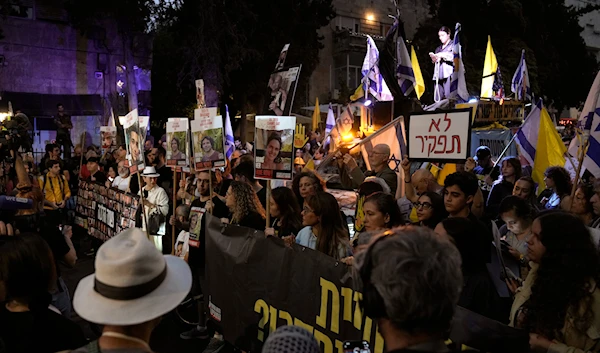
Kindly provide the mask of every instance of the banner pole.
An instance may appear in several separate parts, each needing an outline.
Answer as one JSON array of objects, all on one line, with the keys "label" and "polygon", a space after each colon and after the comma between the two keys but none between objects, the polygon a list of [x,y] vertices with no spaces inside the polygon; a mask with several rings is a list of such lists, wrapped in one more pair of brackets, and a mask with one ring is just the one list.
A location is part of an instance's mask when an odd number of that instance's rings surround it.
[{"label": "banner pole", "polygon": [[270,223],[270,211],[271,187],[271,180],[268,180],[267,182],[266,199],[266,212],[265,216],[266,220],[266,228],[267,228],[271,227]]},{"label": "banner pole", "polygon": [[145,229],[148,240],[151,240],[148,227],[145,211],[145,201],[143,189],[142,182],[139,170],[137,172],[138,181],[140,188],[140,193],[142,210],[143,224],[144,224],[146,229]]},{"label": "banner pole", "polygon": [[[209,199],[212,205],[213,193],[213,188],[212,183],[213,173],[212,169],[209,169],[209,190],[210,194]],[[213,212],[212,207],[210,207],[209,212],[211,215]]]},{"label": "banner pole", "polygon": [[80,146],[81,152],[79,168],[79,176],[81,179],[82,173],[82,168],[84,152],[83,149],[85,141],[85,133],[84,131],[81,135],[81,141]]},{"label": "banner pole", "polygon": [[515,133],[507,145],[503,150],[494,163],[493,167],[494,169],[497,165],[502,159],[502,158],[507,151],[511,146],[515,140],[517,136],[517,133]]},{"label": "banner pole", "polygon": [[580,148],[578,161],[579,163],[577,167],[576,173],[573,184],[570,196],[570,201],[568,207],[565,211],[570,211],[572,206],[573,201],[577,189],[584,158],[587,153],[588,145],[589,147],[589,140],[585,139],[583,144]]},{"label": "banner pole", "polygon": [[[177,195],[176,190],[178,189],[177,178],[177,174],[176,170],[177,169],[173,170],[173,186],[172,190],[173,204],[173,216],[176,217],[176,199]],[[171,254],[174,255],[175,253],[175,241],[176,237],[175,222],[172,226],[172,250]]]}]

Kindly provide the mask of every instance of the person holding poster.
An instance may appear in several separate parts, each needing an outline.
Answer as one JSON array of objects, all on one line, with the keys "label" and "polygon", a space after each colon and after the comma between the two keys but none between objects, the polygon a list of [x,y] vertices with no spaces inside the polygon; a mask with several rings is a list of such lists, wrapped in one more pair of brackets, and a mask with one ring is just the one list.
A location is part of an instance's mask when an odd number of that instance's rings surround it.
[{"label": "person holding poster", "polygon": [[293,167],[293,143],[295,127],[295,117],[257,116],[255,124],[256,128],[255,134],[256,138],[255,159],[255,177],[258,179],[272,179],[291,180]]},{"label": "person holding poster", "polygon": [[193,139],[195,170],[204,170],[216,167],[223,167],[226,165],[225,160],[223,131],[223,121],[222,116],[213,115],[214,111],[207,114],[200,109],[195,109],[195,118],[191,123],[192,137]]}]

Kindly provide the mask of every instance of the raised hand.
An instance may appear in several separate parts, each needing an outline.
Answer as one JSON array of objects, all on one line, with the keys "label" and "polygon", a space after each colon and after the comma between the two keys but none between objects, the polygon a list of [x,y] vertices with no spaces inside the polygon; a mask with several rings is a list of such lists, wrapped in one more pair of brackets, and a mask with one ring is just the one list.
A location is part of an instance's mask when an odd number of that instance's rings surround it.
[{"label": "raised hand", "polygon": [[294,142],[294,146],[296,149],[300,149],[304,147],[309,140],[309,139],[306,135],[306,131],[304,126],[300,124],[299,123],[296,127]]}]

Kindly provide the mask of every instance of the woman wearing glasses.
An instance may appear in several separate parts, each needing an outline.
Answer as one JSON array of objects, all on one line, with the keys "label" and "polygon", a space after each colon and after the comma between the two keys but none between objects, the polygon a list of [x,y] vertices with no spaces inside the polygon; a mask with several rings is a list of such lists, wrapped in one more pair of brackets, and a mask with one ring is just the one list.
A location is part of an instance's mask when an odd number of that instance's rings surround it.
[{"label": "woman wearing glasses", "polygon": [[448,214],[445,208],[443,198],[442,196],[434,192],[424,192],[413,205],[417,212],[417,216],[419,221],[419,225],[433,229],[444,219],[448,217]]}]

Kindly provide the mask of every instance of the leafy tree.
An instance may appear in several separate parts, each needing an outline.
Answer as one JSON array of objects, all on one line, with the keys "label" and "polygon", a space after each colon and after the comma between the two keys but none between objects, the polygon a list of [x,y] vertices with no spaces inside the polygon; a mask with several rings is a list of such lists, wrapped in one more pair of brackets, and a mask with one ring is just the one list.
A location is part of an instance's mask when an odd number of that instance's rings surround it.
[{"label": "leafy tree", "polygon": [[578,24],[579,15],[595,8],[587,7],[584,11],[565,6],[563,0],[464,0],[459,3],[451,0],[430,1],[431,10],[436,16],[422,24],[415,35],[414,42],[418,56],[421,61],[424,78],[430,82],[424,101],[432,101],[432,85],[430,80],[433,74],[433,66],[428,59],[428,52],[432,51],[440,44],[436,34],[441,25],[445,25],[453,29],[456,22],[460,22],[462,26],[461,39],[463,59],[465,65],[468,88],[472,95],[479,95],[487,39],[487,35],[491,36],[492,42],[502,73],[506,93],[510,93],[510,81],[519,63],[521,50],[526,49],[526,59],[532,83],[532,91],[538,96],[547,96],[558,107],[565,105],[576,105],[585,98],[597,69],[596,59],[588,51],[580,34],[583,28]]},{"label": "leafy tree", "polygon": [[317,64],[322,38],[316,30],[328,24],[335,14],[330,0],[283,0],[272,2],[257,0],[223,0],[219,1],[205,0],[184,0],[169,25],[159,27],[154,45],[153,66],[153,116],[164,120],[170,115],[187,113],[195,103],[195,79],[203,78],[208,89],[219,93],[220,99],[207,93],[207,103],[219,101],[228,104],[232,115],[240,111],[244,113],[262,113],[269,75],[273,70],[280,51],[284,44],[291,43],[286,62],[287,65],[303,64],[295,102],[301,102],[303,89]]}]

